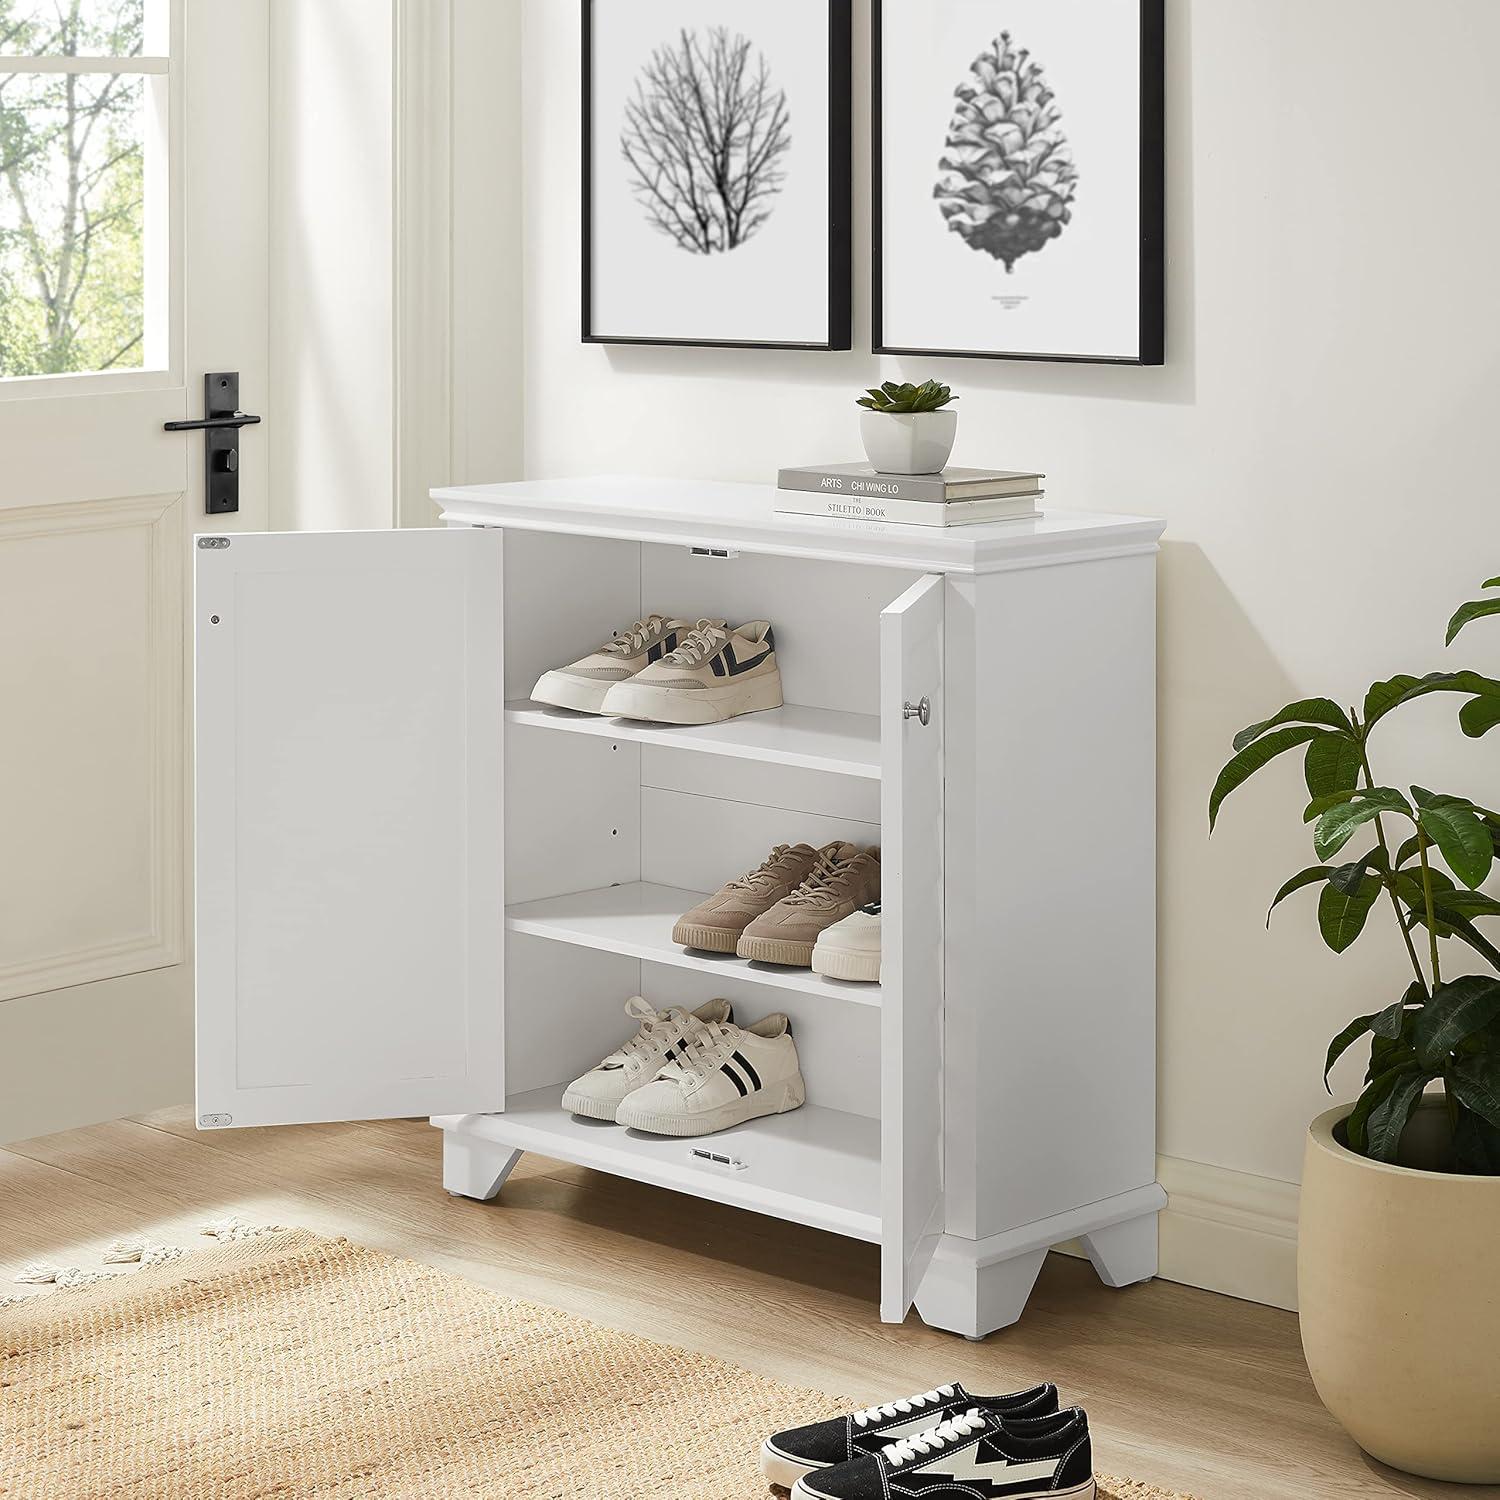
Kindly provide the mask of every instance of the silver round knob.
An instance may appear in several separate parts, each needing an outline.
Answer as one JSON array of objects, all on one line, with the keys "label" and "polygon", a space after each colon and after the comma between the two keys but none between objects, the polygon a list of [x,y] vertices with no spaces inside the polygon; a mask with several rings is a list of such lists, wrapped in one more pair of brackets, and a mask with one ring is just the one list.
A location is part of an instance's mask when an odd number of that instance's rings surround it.
[{"label": "silver round knob", "polygon": [[931,714],[931,707],[930,700],[925,694],[916,705],[906,701],[903,705],[903,715],[905,719],[917,718],[922,726],[926,727],[930,724]]}]

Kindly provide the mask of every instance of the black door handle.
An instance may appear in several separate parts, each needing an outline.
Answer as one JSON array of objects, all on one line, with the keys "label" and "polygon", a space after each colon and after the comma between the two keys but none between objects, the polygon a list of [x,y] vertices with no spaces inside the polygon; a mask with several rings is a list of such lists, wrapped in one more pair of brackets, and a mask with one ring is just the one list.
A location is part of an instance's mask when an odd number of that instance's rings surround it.
[{"label": "black door handle", "polygon": [[171,421],[163,424],[165,431],[216,430],[227,429],[236,429],[249,425],[259,424],[263,419],[259,416],[236,411],[230,415],[191,420]]},{"label": "black door handle", "polygon": [[263,418],[239,410],[239,372],[211,372],[204,376],[204,418],[170,421],[162,424],[168,432],[201,431],[205,432],[205,509],[208,514],[234,513],[239,510],[239,428],[259,424]]}]

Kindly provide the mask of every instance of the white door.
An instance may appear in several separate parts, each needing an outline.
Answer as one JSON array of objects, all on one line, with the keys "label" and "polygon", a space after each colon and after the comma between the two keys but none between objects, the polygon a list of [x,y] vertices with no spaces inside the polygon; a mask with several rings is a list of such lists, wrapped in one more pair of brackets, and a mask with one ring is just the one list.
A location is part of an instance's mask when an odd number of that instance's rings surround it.
[{"label": "white door", "polygon": [[503,688],[501,531],[458,529],[201,537],[196,548],[197,1114],[203,1128],[492,1111],[503,1109]]},{"label": "white door", "polygon": [[0,1140],[180,1098],[189,1066],[186,557],[194,530],[262,529],[266,523],[266,427],[245,430],[238,515],[204,517],[203,436],[163,432],[164,421],[200,416],[204,371],[239,370],[243,404],[268,416],[266,0],[0,0],[0,847]]},{"label": "white door", "polygon": [[889,1323],[905,1319],[943,1228],[942,1137],[943,833],[943,668],[944,578],[925,575],[881,614],[883,964],[882,969],[882,1202],[881,1317]]}]

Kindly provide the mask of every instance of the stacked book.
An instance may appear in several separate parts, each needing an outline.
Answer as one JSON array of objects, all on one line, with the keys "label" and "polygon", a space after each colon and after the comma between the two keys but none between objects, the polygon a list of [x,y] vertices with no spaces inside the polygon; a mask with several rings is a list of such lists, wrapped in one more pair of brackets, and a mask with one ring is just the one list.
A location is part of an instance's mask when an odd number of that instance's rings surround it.
[{"label": "stacked book", "polygon": [[781,469],[777,511],[885,523],[947,526],[1039,517],[1043,475],[1035,472],[974,469],[951,467],[932,475],[883,474],[868,464],[842,464]]}]

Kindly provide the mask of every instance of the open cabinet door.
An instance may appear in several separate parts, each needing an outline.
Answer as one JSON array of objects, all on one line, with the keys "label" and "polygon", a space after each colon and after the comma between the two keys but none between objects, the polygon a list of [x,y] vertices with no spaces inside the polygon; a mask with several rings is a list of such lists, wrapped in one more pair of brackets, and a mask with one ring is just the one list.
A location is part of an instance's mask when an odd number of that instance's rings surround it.
[{"label": "open cabinet door", "polygon": [[881,1317],[889,1323],[904,1320],[942,1229],[943,754],[943,669],[944,577],[924,576],[881,614],[882,869],[882,1228]]},{"label": "open cabinet door", "polygon": [[503,1109],[502,532],[478,529],[200,536],[196,544],[196,1040],[198,1124],[204,1128],[491,1111]]}]

